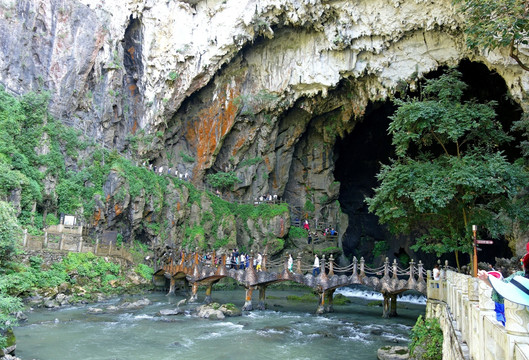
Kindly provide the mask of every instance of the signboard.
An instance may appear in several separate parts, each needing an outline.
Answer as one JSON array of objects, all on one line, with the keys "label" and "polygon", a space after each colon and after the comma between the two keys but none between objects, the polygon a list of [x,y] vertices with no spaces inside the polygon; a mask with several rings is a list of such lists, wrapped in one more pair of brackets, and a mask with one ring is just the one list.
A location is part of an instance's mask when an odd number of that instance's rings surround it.
[{"label": "signboard", "polygon": [[66,215],[64,218],[64,225],[68,226],[72,226],[76,224],[76,220],[75,216]]},{"label": "signboard", "polygon": [[476,243],[479,244],[484,244],[491,245],[493,244],[493,240],[476,240]]}]

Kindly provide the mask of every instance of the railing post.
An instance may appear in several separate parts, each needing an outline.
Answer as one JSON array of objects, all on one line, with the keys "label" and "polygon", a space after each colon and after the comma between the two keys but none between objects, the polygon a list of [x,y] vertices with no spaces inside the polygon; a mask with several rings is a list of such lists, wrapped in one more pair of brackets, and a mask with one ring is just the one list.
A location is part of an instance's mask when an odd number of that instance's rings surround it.
[{"label": "railing post", "polygon": [[325,255],[322,255],[322,259],[320,265],[320,274],[324,275],[325,273]]},{"label": "railing post", "polygon": [[414,276],[414,261],[413,258],[410,262],[409,280],[409,282],[412,281],[414,281],[413,274]]},{"label": "railing post", "polygon": [[267,271],[267,258],[268,256],[267,251],[267,247],[265,247],[265,250],[262,257],[262,263],[261,267],[263,272],[266,271]]},{"label": "railing post", "polygon": [[299,274],[302,274],[301,267],[301,255],[302,257],[301,253],[298,253],[297,260],[297,271],[295,271]]},{"label": "railing post", "polygon": [[358,261],[355,255],[353,258],[353,274],[351,275],[355,276],[359,275],[357,274],[358,270]]},{"label": "railing post", "polygon": [[423,282],[424,281],[423,274],[423,265],[421,260],[419,260],[418,267],[418,278],[419,282]]},{"label": "railing post", "polygon": [[392,273],[393,271],[392,277],[395,279],[397,279],[397,262],[395,258],[394,261],[392,265]]},{"label": "railing post", "polygon": [[387,257],[385,258],[384,267],[384,277],[389,277],[389,258]]},{"label": "railing post", "polygon": [[363,257],[361,257],[360,262],[360,277],[363,278],[366,276],[365,273],[365,261]]},{"label": "railing post", "polygon": [[333,256],[331,253],[329,260],[329,274],[327,275],[332,276],[334,275],[333,266]]}]

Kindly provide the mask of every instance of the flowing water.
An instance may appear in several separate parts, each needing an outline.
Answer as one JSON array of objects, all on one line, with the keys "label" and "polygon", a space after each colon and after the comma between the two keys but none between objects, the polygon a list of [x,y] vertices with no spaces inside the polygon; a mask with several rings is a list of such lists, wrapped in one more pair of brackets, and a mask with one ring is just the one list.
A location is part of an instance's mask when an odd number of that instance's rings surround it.
[{"label": "flowing water", "polygon": [[[190,305],[179,306],[183,310],[188,309],[185,315],[167,316],[157,316],[161,309],[174,309],[183,296],[168,296],[158,293],[90,305],[69,307],[56,310],[39,309],[28,313],[28,320],[15,329],[17,340],[16,355],[24,360],[34,359],[43,360],[102,360],[147,359],[152,360],[187,359],[251,360],[266,359],[376,359],[376,350],[383,345],[407,345],[410,330],[419,314],[424,313],[424,298],[411,297],[411,303],[399,299],[398,318],[383,319],[381,306],[367,306],[375,299],[381,299],[380,294],[354,288],[343,288],[336,291],[350,297],[353,303],[334,307],[335,313],[314,316],[317,303],[303,303],[285,300],[288,294],[302,295],[300,291],[267,290],[267,310],[247,312],[242,316],[216,320],[199,319],[192,314]],[[93,314],[88,312],[89,307],[105,308],[125,300],[134,301],[146,297],[153,303],[141,309]],[[233,303],[241,308],[244,302],[244,291],[213,291],[213,300],[220,303]],[[258,302],[254,294],[254,305]]]}]

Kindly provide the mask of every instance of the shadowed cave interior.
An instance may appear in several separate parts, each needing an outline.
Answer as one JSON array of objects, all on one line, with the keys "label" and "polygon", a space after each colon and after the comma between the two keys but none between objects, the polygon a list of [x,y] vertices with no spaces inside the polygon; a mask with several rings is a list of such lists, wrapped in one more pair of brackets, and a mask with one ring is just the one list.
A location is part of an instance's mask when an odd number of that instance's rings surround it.
[{"label": "shadowed cave interior", "polygon": [[[422,259],[427,268],[431,268],[437,259],[434,254],[414,253],[409,247],[414,241],[406,236],[394,236],[382,225],[378,224],[378,217],[369,213],[364,201],[365,197],[374,195],[372,189],[378,186],[376,176],[381,163],[387,164],[394,155],[394,150],[387,132],[391,116],[396,108],[390,99],[383,102],[369,103],[364,117],[345,138],[336,140],[335,149],[337,157],[334,175],[336,180],[341,182],[339,199],[343,212],[348,215],[349,223],[342,242],[345,256],[351,259],[354,255],[358,258],[363,256],[367,262],[377,265],[382,264],[384,256],[373,257],[374,242],[384,240],[389,245],[386,254],[391,260]],[[465,99],[474,98],[481,102],[493,100],[497,102],[496,112],[505,129],[510,129],[513,122],[520,119],[522,112],[520,106],[510,99],[505,82],[497,73],[489,71],[485,65],[465,60],[459,64],[458,69],[463,74],[463,79],[469,86],[465,94]],[[482,245],[477,258],[481,262],[495,263],[495,257],[513,257],[504,239],[494,239],[494,245]],[[520,152],[516,144],[520,144],[521,134],[514,134],[515,140],[503,151],[511,160],[520,156]],[[448,260],[451,266],[455,266],[455,257],[451,254],[445,254],[440,260]],[[425,78],[434,78],[440,75],[443,69],[428,74]],[[486,233],[480,231],[477,238],[490,239]],[[469,262],[469,256],[461,256],[461,265]],[[414,93],[409,96],[418,96]]]}]

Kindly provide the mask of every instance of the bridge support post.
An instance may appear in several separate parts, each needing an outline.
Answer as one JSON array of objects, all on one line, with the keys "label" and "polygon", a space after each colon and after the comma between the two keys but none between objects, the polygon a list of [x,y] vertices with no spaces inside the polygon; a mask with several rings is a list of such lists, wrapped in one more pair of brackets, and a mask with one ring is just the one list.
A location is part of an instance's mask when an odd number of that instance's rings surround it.
[{"label": "bridge support post", "polygon": [[385,318],[389,318],[390,314],[390,295],[385,293],[383,295],[383,313],[382,317]]},{"label": "bridge support post", "polygon": [[257,307],[258,310],[265,310],[266,308],[266,302],[265,304],[266,296],[266,285],[260,285],[258,286],[259,292],[259,301]]},{"label": "bridge support post", "polygon": [[191,296],[189,300],[190,303],[197,302],[198,298],[197,291],[198,293],[198,284],[195,282],[193,282],[192,285],[192,291]]},{"label": "bridge support post", "polygon": [[204,301],[205,304],[209,304],[213,302],[212,299],[211,292],[212,294],[212,283],[208,283],[206,289],[206,293]]},{"label": "bridge support post", "polygon": [[319,303],[318,307],[316,311],[316,314],[323,314],[325,311],[325,291],[321,290],[323,291],[319,292]]},{"label": "bridge support post", "polygon": [[244,305],[242,309],[244,311],[251,311],[253,310],[252,301],[253,287],[249,286],[251,287],[246,288],[245,304]]},{"label": "bridge support post", "polygon": [[333,305],[333,297],[335,290],[336,289],[331,289],[333,290],[329,290],[325,291],[325,295],[327,300],[327,306],[325,306],[325,312],[334,312]]},{"label": "bridge support post", "polygon": [[394,317],[398,316],[397,311],[397,295],[395,294],[391,294],[390,297],[390,308],[389,317]]},{"label": "bridge support post", "polygon": [[171,277],[170,280],[170,285],[168,293],[165,295],[174,295],[175,293],[176,283],[176,279],[173,277]]}]

